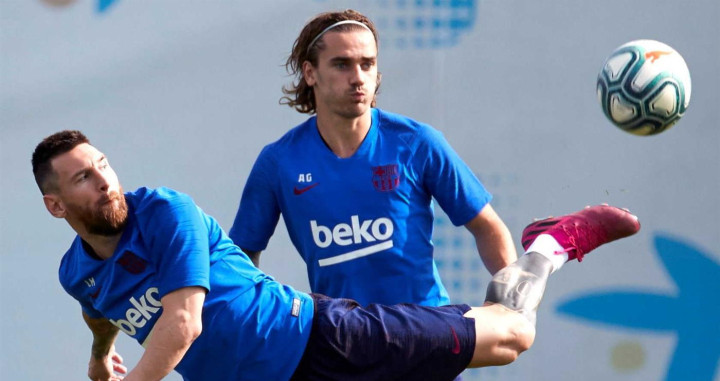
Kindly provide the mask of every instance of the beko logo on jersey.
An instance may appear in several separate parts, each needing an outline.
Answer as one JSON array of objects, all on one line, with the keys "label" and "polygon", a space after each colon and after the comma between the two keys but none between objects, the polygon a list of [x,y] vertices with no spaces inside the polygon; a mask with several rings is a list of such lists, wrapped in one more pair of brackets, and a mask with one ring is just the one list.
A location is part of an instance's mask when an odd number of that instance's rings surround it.
[{"label": "beko logo on jersey", "polygon": [[372,219],[361,221],[357,215],[352,215],[350,224],[344,223],[340,223],[331,228],[318,224],[316,220],[310,220],[311,231],[314,243],[321,248],[327,248],[333,243],[340,246],[346,246],[366,242],[370,243],[380,241],[380,242],[364,248],[328,258],[320,259],[319,266],[325,266],[344,262],[379,252],[386,249],[393,247],[392,237],[394,230],[394,226],[392,220],[384,217],[373,220]]},{"label": "beko logo on jersey", "polygon": [[351,217],[351,224],[342,223],[338,224],[331,229],[325,226],[320,225],[314,220],[310,220],[311,230],[315,244],[321,248],[326,248],[333,242],[338,245],[343,246],[365,242],[374,242],[377,240],[386,240],[392,236],[394,229],[392,221],[387,218],[379,218],[376,220],[367,220],[360,222],[358,216],[355,215]]},{"label": "beko logo on jersey", "polygon": [[138,328],[144,327],[147,322],[159,311],[162,304],[157,298],[159,294],[158,288],[152,287],[147,290],[144,295],[137,299],[134,297],[130,297],[129,302],[134,308],[128,308],[125,314],[126,319],[109,320],[111,323],[127,334],[132,336],[136,334]]}]

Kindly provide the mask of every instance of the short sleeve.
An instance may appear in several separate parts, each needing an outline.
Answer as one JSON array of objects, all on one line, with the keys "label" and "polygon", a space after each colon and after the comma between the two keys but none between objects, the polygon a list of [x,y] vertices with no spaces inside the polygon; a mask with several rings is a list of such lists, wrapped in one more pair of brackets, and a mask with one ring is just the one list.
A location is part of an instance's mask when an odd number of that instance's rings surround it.
[{"label": "short sleeve", "polygon": [[265,249],[277,225],[281,213],[277,196],[274,189],[273,181],[277,176],[277,166],[268,145],[259,155],[252,169],[244,188],[237,213],[228,236],[241,248],[253,251],[261,251]]},{"label": "short sleeve", "polygon": [[160,297],[180,288],[194,286],[199,286],[209,290],[209,272],[210,262],[209,229],[201,212],[189,196],[163,188],[156,190],[159,194],[142,209],[137,211],[142,220],[142,233],[149,245],[149,254],[156,265],[158,289]]},{"label": "short sleeve", "polygon": [[492,197],[472,171],[453,149],[440,132],[429,127],[424,130],[424,135],[419,147],[416,157],[422,161],[423,185],[435,199],[448,216],[454,225],[459,226],[468,222],[473,218],[491,201]]},{"label": "short sleeve", "polygon": [[102,318],[105,316],[100,312],[98,311],[89,303],[79,299],[76,299],[80,304],[83,312],[89,316],[90,318],[97,319]]}]

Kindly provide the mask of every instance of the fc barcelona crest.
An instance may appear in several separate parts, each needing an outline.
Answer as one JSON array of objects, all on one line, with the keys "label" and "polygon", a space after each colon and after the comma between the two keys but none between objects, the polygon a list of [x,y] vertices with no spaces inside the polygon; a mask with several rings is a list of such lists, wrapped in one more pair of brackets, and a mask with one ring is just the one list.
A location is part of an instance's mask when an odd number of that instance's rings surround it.
[{"label": "fc barcelona crest", "polygon": [[121,265],[125,270],[132,274],[140,274],[146,269],[147,263],[146,261],[133,253],[129,251],[125,251],[121,257],[117,260],[117,264]]},{"label": "fc barcelona crest", "polygon": [[389,164],[380,166],[372,167],[372,182],[375,189],[382,192],[393,191],[400,185],[400,177],[397,164]]}]

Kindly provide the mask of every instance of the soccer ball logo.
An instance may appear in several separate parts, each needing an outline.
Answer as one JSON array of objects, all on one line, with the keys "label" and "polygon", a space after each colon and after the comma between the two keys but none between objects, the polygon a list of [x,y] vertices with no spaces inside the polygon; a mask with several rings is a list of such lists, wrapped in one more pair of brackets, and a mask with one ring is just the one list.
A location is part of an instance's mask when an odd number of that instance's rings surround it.
[{"label": "soccer ball logo", "polygon": [[598,76],[597,83],[598,100],[605,114],[611,122],[624,131],[638,135],[652,135],[660,133],[674,125],[684,114],[689,104],[691,92],[691,81],[689,71],[685,62],[680,54],[668,45],[652,40],[639,40],[629,42],[617,48],[608,58]]}]

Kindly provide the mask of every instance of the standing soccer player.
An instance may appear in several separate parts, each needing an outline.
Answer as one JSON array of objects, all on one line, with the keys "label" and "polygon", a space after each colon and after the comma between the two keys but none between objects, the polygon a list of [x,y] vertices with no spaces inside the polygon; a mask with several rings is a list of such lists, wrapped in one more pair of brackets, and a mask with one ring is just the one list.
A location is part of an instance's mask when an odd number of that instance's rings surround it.
[{"label": "standing soccer player", "polygon": [[312,291],[335,297],[353,298],[363,305],[370,303],[414,303],[433,306],[449,304],[448,294],[440,279],[433,257],[432,233],[434,216],[432,202],[434,197],[456,226],[464,225],[475,238],[479,254],[492,275],[518,258],[508,229],[490,205],[491,195],[438,131],[425,124],[374,107],[379,84],[377,32],[372,22],[360,13],[349,10],[321,14],[306,24],[295,43],[286,65],[298,80],[286,92],[285,102],[301,113],[316,114],[261,152],[248,178],[230,236],[258,266],[260,252],[265,249],[282,213],[292,241],[305,262]]}]

